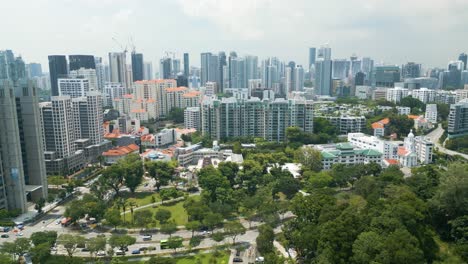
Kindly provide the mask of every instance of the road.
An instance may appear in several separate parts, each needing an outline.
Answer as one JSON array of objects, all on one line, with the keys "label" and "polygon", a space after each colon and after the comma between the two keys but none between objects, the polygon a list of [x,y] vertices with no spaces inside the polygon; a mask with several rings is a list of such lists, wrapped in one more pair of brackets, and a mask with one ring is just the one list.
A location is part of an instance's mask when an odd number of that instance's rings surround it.
[{"label": "road", "polygon": [[433,142],[440,152],[450,155],[455,156],[453,155],[458,155],[468,160],[468,155],[455,151],[450,150],[443,147],[439,142],[439,138],[443,135],[444,131],[440,123],[437,128],[428,134],[426,136],[430,138],[431,142]]}]

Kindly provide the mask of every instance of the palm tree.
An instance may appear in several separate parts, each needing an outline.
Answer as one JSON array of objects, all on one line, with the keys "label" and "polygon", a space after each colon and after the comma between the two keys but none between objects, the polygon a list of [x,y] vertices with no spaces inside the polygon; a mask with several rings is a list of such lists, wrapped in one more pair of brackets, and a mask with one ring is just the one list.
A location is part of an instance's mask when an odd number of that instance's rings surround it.
[{"label": "palm tree", "polygon": [[123,211],[123,221],[125,224],[125,216],[127,203],[124,198],[120,197],[120,198],[116,200],[116,204],[119,210],[122,209]]},{"label": "palm tree", "polygon": [[131,217],[132,225],[134,224],[134,219],[133,214],[134,210],[133,210],[137,205],[134,201],[130,201],[128,205],[130,206]]}]

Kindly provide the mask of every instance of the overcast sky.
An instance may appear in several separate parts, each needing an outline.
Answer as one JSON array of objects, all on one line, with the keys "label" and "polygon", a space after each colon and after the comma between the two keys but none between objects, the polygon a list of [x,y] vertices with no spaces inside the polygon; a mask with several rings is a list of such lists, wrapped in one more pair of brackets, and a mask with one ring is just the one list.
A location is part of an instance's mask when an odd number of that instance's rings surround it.
[{"label": "overcast sky", "polygon": [[157,68],[156,63],[165,51],[173,51],[181,58],[183,52],[190,52],[192,65],[199,66],[200,52],[236,51],[240,54],[257,55],[261,58],[275,56],[285,61],[293,60],[300,64],[306,64],[308,59],[308,47],[329,43],[333,58],[348,58],[353,52],[360,56],[370,56],[377,62],[399,64],[409,61],[421,62],[424,67],[441,66],[445,67],[448,61],[456,59],[459,53],[468,51],[468,0],[174,0],[1,0],[0,49],[12,49],[17,55],[21,54],[26,62],[40,62],[46,70],[47,54],[91,54],[106,58],[109,51],[119,51],[120,47],[113,41],[113,36],[125,46],[132,37],[137,50]]}]

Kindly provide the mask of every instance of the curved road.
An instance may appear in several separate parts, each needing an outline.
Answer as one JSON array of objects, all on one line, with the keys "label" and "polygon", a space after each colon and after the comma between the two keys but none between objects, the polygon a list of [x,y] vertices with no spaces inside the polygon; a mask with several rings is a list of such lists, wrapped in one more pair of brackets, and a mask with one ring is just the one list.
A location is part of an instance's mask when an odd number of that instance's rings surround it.
[{"label": "curved road", "polygon": [[457,155],[462,157],[468,160],[468,155],[455,151],[444,148],[439,142],[439,138],[443,135],[444,131],[444,130],[440,124],[439,124],[437,128],[428,134],[426,136],[430,138],[431,142],[433,142],[440,152],[450,155]]}]

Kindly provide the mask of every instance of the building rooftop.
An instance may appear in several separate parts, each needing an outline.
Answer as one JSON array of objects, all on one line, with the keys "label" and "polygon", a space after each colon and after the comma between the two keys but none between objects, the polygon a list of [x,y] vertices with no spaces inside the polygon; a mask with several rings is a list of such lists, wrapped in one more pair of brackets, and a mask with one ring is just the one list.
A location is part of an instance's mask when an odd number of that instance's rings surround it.
[{"label": "building rooftop", "polygon": [[131,144],[127,146],[123,146],[108,150],[108,151],[102,153],[102,156],[122,156],[127,155],[134,152],[139,150],[139,146],[138,146],[135,144]]}]

